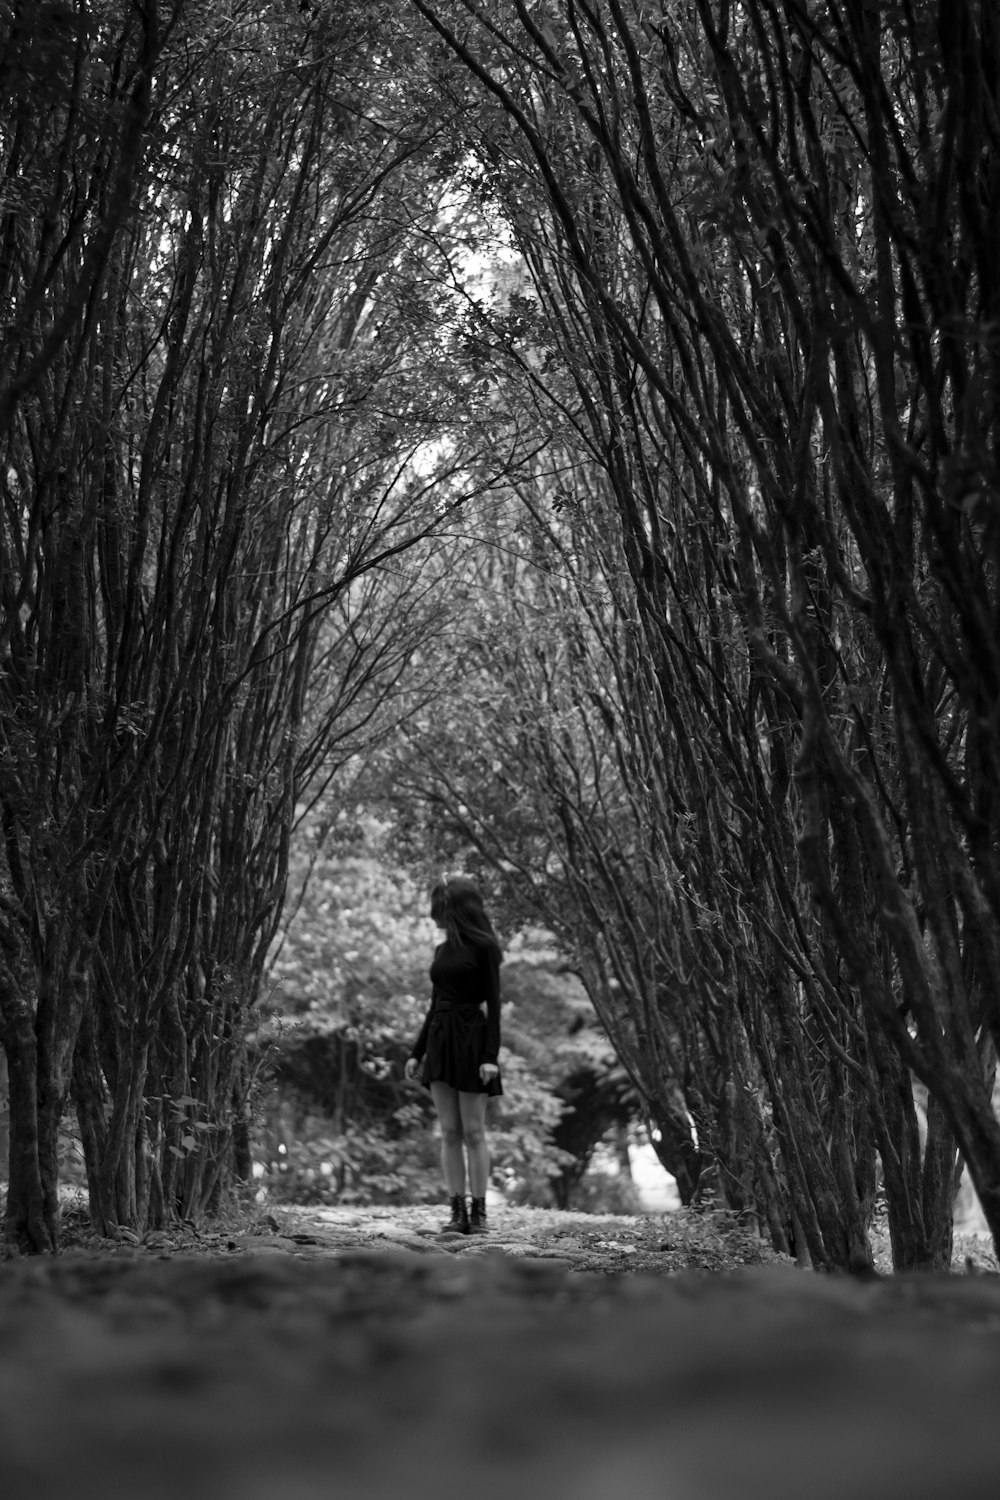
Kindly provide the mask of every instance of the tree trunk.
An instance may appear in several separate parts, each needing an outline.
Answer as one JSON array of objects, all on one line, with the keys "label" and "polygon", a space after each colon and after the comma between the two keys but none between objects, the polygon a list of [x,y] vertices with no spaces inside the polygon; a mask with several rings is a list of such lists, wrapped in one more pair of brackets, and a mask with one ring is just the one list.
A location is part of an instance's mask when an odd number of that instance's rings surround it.
[{"label": "tree trunk", "polygon": [[928,1224],[922,1182],[922,1145],[911,1076],[898,1051],[887,1041],[882,1027],[870,1020],[866,1026],[868,1056],[872,1064],[875,1100],[872,1117],[877,1149],[881,1158],[893,1268],[898,1272],[931,1269],[934,1262],[932,1243],[935,1237],[934,1222]]},{"label": "tree trunk", "polygon": [[106,1152],[110,1101],[98,1053],[95,1029],[97,1019],[89,1009],[82,1019],[75,1052],[71,1092],[81,1136],[88,1187],[91,1227],[103,1234],[114,1217],[111,1202],[105,1199],[100,1168]]},{"label": "tree trunk", "polygon": [[[997,1165],[1000,1160],[1000,1125],[993,1111],[989,1094],[984,1091],[981,1101],[970,1099],[964,1091],[958,1099],[949,1099],[947,1087],[940,1090],[941,1106],[947,1112],[951,1126],[978,1196],[993,1239],[995,1253],[1000,1255],[1000,1178]],[[950,1203],[953,1207],[957,1183],[957,1175],[953,1167],[950,1185]],[[940,1178],[939,1192],[945,1193],[944,1164],[936,1168]]]},{"label": "tree trunk", "polygon": [[922,1196],[928,1253],[927,1269],[947,1273],[951,1266],[953,1243],[953,1212],[958,1180],[958,1159],[953,1131],[945,1110],[938,1099],[932,1093],[927,1100],[927,1135],[924,1151],[922,1182]]},{"label": "tree trunk", "polygon": [[[0,1047],[0,1181],[6,1181],[9,1173],[9,1095],[8,1072],[5,1052]],[[0,1033],[2,1033],[2,1025],[0,1025]]]},{"label": "tree trunk", "polygon": [[703,1168],[702,1154],[694,1139],[690,1120],[668,1101],[659,1097],[649,1103],[649,1113],[653,1128],[649,1134],[657,1157],[666,1170],[675,1180],[682,1205],[688,1206],[696,1199]]},{"label": "tree trunk", "polygon": [[2,1018],[2,1041],[7,1060],[10,1104],[9,1182],[3,1234],[7,1243],[23,1253],[56,1252],[58,1237],[58,1215],[52,1210],[55,1199],[55,1182],[44,1178],[39,1125],[38,1052],[32,1011],[21,997],[15,995],[4,977],[0,979],[0,1014]]}]

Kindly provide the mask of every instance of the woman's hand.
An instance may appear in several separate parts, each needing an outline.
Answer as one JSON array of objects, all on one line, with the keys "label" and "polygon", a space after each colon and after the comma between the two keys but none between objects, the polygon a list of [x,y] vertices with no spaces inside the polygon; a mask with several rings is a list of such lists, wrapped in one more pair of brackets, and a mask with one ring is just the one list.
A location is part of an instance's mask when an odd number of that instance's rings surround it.
[{"label": "woman's hand", "polygon": [[485,1084],[499,1075],[499,1069],[498,1065],[491,1063],[484,1063],[480,1065],[479,1072],[481,1081]]},{"label": "woman's hand", "polygon": [[417,1058],[411,1057],[405,1062],[404,1073],[407,1080],[413,1081],[416,1077],[419,1064]]}]

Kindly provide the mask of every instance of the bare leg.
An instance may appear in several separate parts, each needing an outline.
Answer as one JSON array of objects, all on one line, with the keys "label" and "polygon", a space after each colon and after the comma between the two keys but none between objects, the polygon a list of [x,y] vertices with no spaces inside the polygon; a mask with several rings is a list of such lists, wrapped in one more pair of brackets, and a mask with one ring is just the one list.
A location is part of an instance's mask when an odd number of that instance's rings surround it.
[{"label": "bare leg", "polygon": [[490,1164],[485,1125],[487,1094],[460,1092],[458,1098],[461,1125],[468,1157],[470,1192],[473,1197],[485,1197],[489,1176]]},{"label": "bare leg", "polygon": [[441,1128],[441,1156],[443,1173],[449,1196],[464,1195],[466,1190],[463,1126],[459,1105],[459,1093],[444,1082],[437,1081],[430,1084],[430,1088]]}]

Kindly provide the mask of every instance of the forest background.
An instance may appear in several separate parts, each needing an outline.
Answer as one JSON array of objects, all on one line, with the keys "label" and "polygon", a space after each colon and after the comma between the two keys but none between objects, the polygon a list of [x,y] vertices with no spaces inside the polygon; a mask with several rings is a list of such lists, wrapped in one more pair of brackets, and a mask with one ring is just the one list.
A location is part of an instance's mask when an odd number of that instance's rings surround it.
[{"label": "forest background", "polygon": [[86,0],[1,7],[0,478],[0,1028],[10,1093],[6,1238],[28,1251],[56,1246],[64,1120],[76,1120],[94,1226],[131,1232],[212,1212],[254,1173],[254,1134],[267,1126],[266,1069],[294,1098],[328,1105],[333,1183],[346,1185],[346,1082],[387,1122],[359,1174],[408,1192],[393,1132],[410,1140],[421,1103],[387,1084],[420,1004],[416,983],[359,983],[358,957],[379,959],[373,929],[320,963],[342,973],[337,1012],[324,1014],[313,979],[280,986],[281,936],[308,870],[339,888],[377,854],[387,904],[456,867],[480,878],[512,952],[511,1119],[498,1150],[514,1174],[558,1177],[559,1086],[574,1073],[647,1126],[684,1202],[719,1203],[816,1266],[870,1269],[872,1223],[884,1213],[897,1267],[948,1267],[958,1175],[968,1170],[995,1241],[1000,1233],[1000,1127],[992,1104],[1000,1023],[1000,662],[997,404],[1000,21],[990,0],[914,6],[906,0],[385,0],[362,7],[333,0]]}]

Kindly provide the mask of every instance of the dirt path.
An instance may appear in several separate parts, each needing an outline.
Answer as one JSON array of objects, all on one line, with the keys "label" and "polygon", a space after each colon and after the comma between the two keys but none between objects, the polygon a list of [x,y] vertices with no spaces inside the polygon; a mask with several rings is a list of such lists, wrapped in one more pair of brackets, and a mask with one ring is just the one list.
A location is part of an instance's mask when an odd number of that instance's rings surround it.
[{"label": "dirt path", "polygon": [[421,1253],[444,1253],[461,1258],[500,1255],[528,1262],[541,1262],[580,1272],[669,1274],[692,1269],[715,1271],[755,1262],[777,1263],[780,1259],[725,1216],[719,1216],[709,1235],[680,1213],[602,1216],[553,1210],[503,1207],[491,1214],[488,1236],[441,1235],[440,1228],[449,1215],[441,1205],[398,1208],[360,1207],[302,1209],[280,1212],[270,1225],[280,1244],[307,1254],[337,1253],[349,1248],[399,1248]]},{"label": "dirt path", "polygon": [[861,1282],[809,1275],[776,1264],[728,1274],[670,1273],[669,1221],[538,1219],[510,1216],[490,1242],[452,1246],[429,1238],[440,1210],[384,1214],[341,1211],[279,1216],[257,1234],[171,1244],[82,1246],[54,1261],[0,1263],[0,1497],[16,1500],[445,1500],[470,1494],[485,1500],[946,1500],[997,1494],[1000,1456],[995,1407],[1000,1384],[1000,1281],[993,1277]]}]

